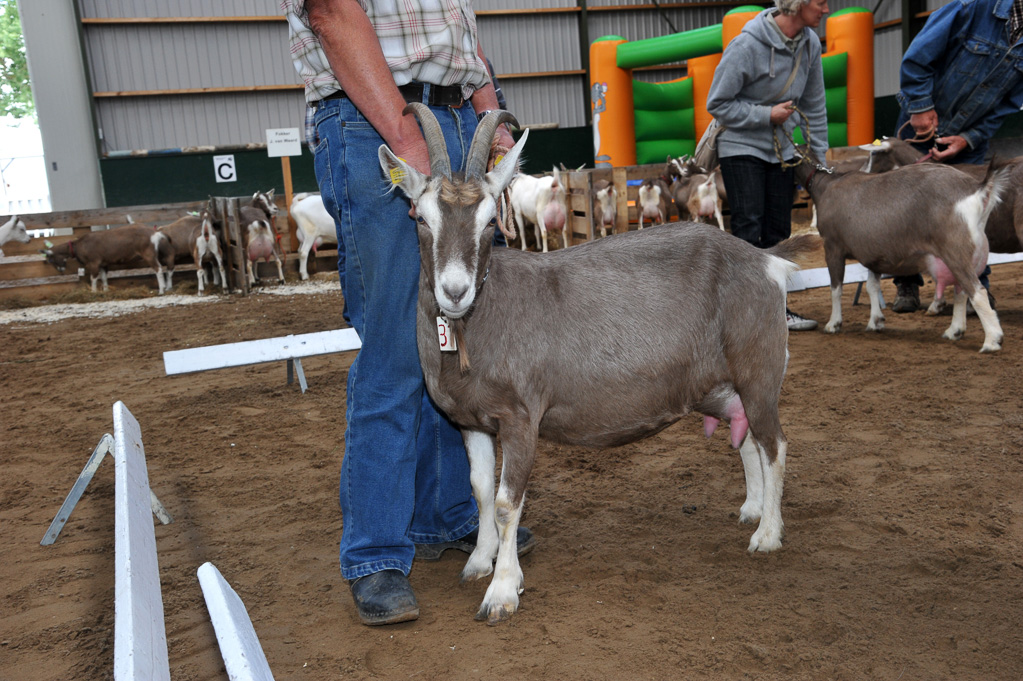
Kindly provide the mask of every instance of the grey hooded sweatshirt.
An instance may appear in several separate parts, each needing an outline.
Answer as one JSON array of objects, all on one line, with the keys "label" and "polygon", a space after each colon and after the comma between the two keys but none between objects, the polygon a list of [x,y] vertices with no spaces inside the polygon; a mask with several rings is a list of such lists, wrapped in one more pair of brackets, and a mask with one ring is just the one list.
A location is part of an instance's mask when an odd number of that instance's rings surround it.
[{"label": "grey hooded sweatshirt", "polygon": [[[819,37],[809,28],[804,27],[793,50],[769,15],[778,10],[767,9],[751,20],[726,48],[716,69],[707,102],[707,110],[719,123],[727,128],[718,138],[718,157],[749,155],[774,163],[780,162],[774,147],[774,129],[770,122],[771,106],[790,100],[807,116],[813,153],[823,162],[828,147],[825,96]],[[787,162],[796,155],[787,134],[777,131],[783,157]],[[781,92],[791,73],[797,50],[804,51],[795,77],[787,91]],[[790,134],[800,119],[795,111],[783,125]]]}]

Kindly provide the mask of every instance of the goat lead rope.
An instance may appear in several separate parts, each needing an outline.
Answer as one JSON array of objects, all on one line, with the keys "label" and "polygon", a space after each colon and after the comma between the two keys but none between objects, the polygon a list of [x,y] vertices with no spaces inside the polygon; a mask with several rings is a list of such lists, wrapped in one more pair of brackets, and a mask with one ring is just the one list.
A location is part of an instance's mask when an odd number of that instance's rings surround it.
[{"label": "goat lead rope", "polygon": [[[797,145],[792,135],[781,126],[775,125],[772,130],[773,143],[776,156],[780,162],[780,166],[783,170],[796,167],[802,163],[805,158],[798,152]],[[782,156],[781,145],[777,133],[780,128],[787,137],[797,152],[797,156],[802,156],[794,163],[786,162]],[[794,103],[790,106],[794,112],[799,114],[800,124],[797,125],[803,132],[805,139],[807,145],[811,145],[811,136],[809,130],[809,124],[805,115]]]},{"label": "goat lead rope", "polygon": [[[936,128],[932,128],[924,137],[920,137],[920,133],[916,132],[913,138],[909,138],[904,140],[914,144],[920,144],[929,141],[936,136]],[[902,139],[901,136],[902,131],[910,124],[910,120],[907,120],[899,129],[896,134],[896,138]]]}]

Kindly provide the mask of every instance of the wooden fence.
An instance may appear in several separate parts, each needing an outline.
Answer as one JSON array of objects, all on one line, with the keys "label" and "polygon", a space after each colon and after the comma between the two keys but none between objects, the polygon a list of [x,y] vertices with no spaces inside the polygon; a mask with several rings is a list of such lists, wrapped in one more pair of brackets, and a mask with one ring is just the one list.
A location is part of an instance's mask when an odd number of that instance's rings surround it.
[{"label": "wooden fence", "polygon": [[[72,233],[35,238],[27,244],[9,242],[3,246],[4,255],[0,259],[0,298],[22,297],[32,299],[43,299],[78,286],[88,278],[71,270],[61,275],[48,263],[41,252],[47,242],[56,245],[76,239],[97,228],[115,228],[132,222],[154,226],[163,226],[203,207],[205,201],[180,203],[30,214],[22,216],[28,230],[61,229]],[[238,202],[248,202],[247,198],[214,198],[214,205],[228,226],[228,254],[234,286],[245,294],[248,290],[236,218]],[[286,272],[297,273],[297,240],[294,236],[294,228],[284,228],[290,222],[282,196],[277,202],[279,210],[277,221],[281,234],[281,244],[286,256]],[[107,273],[112,287],[126,283],[147,285],[156,288],[155,273],[140,263],[138,268],[132,267]],[[315,260],[321,269],[332,270],[336,264],[336,250],[320,249]],[[178,264],[175,269],[175,283],[181,283],[183,273],[195,273],[195,265],[189,262]],[[260,274],[276,276],[276,268],[272,264],[260,263]]]}]

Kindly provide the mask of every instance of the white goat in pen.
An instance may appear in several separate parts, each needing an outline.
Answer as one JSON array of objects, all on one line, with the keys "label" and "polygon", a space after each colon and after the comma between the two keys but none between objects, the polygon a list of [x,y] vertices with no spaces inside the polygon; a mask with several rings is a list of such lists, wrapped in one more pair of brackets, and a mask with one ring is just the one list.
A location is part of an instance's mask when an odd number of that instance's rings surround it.
[{"label": "white goat in pen", "polygon": [[985,266],[989,248],[984,226],[1006,184],[1004,168],[978,181],[954,167],[938,164],[913,164],[878,174],[853,171],[843,174],[829,172],[806,150],[807,158],[795,169],[796,179],[807,189],[817,209],[819,231],[824,241],[825,258],[831,281],[832,314],[823,331],[836,334],[842,327],[841,293],[846,258],[857,259],[868,271],[867,287],[871,309],[867,330],[882,331],[885,319],[880,306],[880,274],[908,275],[928,271],[941,287],[952,280],[957,284],[952,322],[942,337],[958,341],[966,330],[966,298],[973,303],[986,335],[980,352],[995,352],[1001,348],[1002,329],[977,276]]},{"label": "white goat in pen", "polygon": [[335,222],[326,210],[321,195],[317,193],[299,193],[294,196],[290,209],[291,216],[295,219],[297,226],[297,237],[300,243],[299,256],[299,267],[301,279],[306,281],[309,277],[308,270],[308,260],[310,252],[315,253],[320,245],[326,243],[337,244],[337,235]]},{"label": "white goat in pen", "polygon": [[592,186],[593,196],[593,212],[600,230],[601,237],[607,237],[607,229],[609,225],[613,233],[614,229],[617,216],[617,189],[611,181],[601,179],[594,182]]},{"label": "white goat in pen", "polygon": [[551,176],[537,177],[518,173],[509,184],[509,207],[521,241],[521,249],[526,250],[524,225],[527,221],[535,226],[537,248],[548,253],[547,233],[549,229],[561,230],[564,249],[569,246],[567,230],[567,200],[566,191],[561,179],[560,171],[555,167]]},{"label": "white goat in pen", "polygon": [[[378,155],[386,176],[394,178],[415,207],[421,259],[416,341],[430,397],[462,428],[471,466],[470,480],[480,513],[478,543],[461,574],[463,582],[495,573],[476,617],[496,624],[517,610],[524,580],[516,552],[516,534],[539,436],[566,444],[605,447],[627,443],[658,432],[694,410],[705,415],[708,436],[721,418],[730,422],[732,445],[740,448],[748,493],[739,513],[742,522],[760,522],[749,543],[749,552],[779,550],[783,533],[781,502],[787,445],[779,420],[778,403],[787,361],[786,278],[798,267],[790,260],[820,244],[816,236],[796,237],[765,251],[703,225],[683,223],[617,235],[547,254],[492,247],[499,196],[511,179],[528,131],[492,172],[485,171],[495,127],[516,119],[504,110],[484,117],[468,153],[464,177],[452,173],[440,126],[427,106],[413,102],[404,110],[418,116],[429,148],[431,175],[426,177],[381,145]],[[458,352],[441,352],[438,341],[438,314],[450,323]],[[499,433],[503,450],[502,482],[494,498],[495,438]]]},{"label": "white goat in pen", "polygon": [[[0,247],[7,243],[13,241],[17,241],[21,243],[29,243],[31,238],[27,231],[25,223],[17,215],[13,215],[2,225],[0,225]],[[0,248],[0,256],[3,256],[3,250]]]}]

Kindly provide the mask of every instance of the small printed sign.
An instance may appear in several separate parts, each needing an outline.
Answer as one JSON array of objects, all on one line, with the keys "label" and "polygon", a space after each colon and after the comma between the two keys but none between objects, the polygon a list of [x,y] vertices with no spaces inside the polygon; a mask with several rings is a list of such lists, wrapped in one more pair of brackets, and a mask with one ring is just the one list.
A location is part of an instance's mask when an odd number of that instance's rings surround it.
[{"label": "small printed sign", "polygon": [[284,129],[267,129],[266,131],[268,156],[272,158],[288,156],[299,156],[302,154],[301,145],[301,140],[299,128],[286,128]]},{"label": "small printed sign", "polygon": [[215,155],[213,159],[216,182],[220,183],[237,181],[237,173],[235,163],[235,159],[233,155]]},{"label": "small printed sign", "polygon": [[449,321],[446,317],[437,316],[437,326],[440,349],[443,352],[453,352],[457,351],[457,344]]}]

